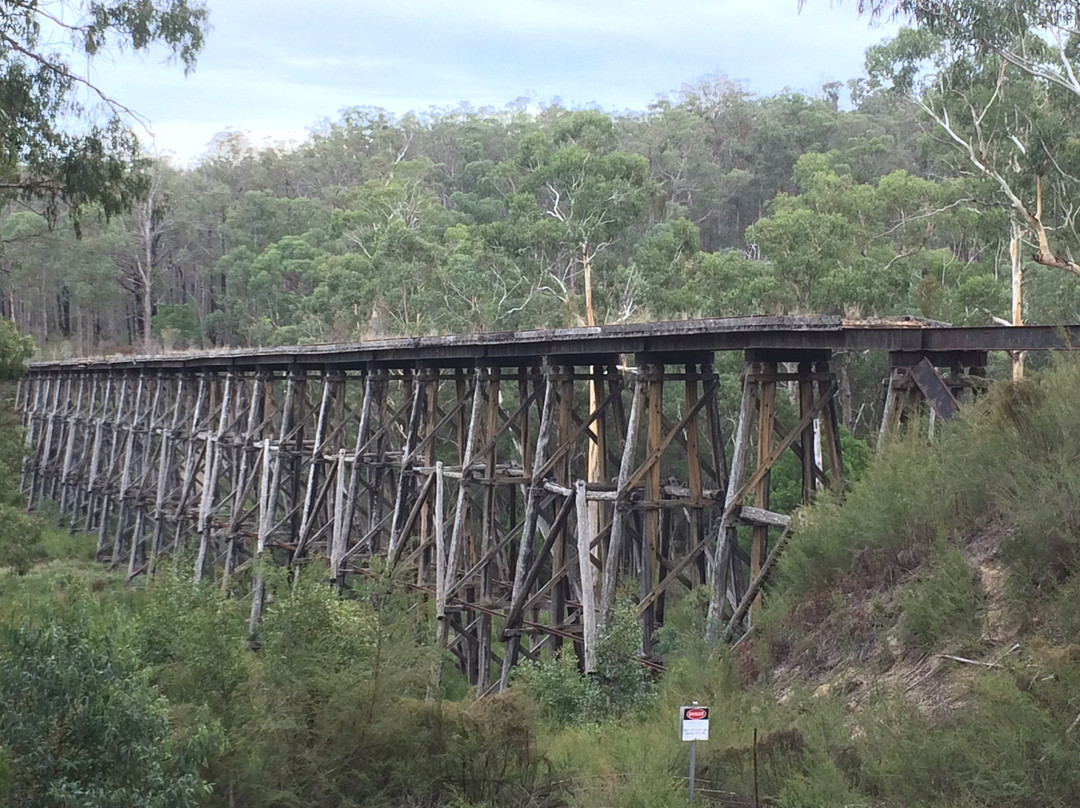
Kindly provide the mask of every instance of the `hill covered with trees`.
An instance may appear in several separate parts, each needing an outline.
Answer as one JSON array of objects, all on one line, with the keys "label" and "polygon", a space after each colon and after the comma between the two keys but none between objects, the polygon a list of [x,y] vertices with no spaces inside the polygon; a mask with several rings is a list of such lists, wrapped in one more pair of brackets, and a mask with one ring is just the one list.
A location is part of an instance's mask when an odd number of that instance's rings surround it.
[{"label": "hill covered with trees", "polygon": [[[293,149],[251,146],[240,133],[222,134],[198,166],[179,170],[162,161],[149,164],[145,193],[130,211],[96,217],[82,208],[77,227],[60,215],[53,230],[36,205],[12,204],[3,213],[0,307],[49,354],[197,346],[235,346],[352,340],[372,335],[448,333],[584,322],[584,268],[591,270],[598,319],[608,322],[751,313],[844,313],[858,318],[909,313],[964,325],[1010,316],[1010,213],[993,178],[973,170],[939,126],[883,77],[826,85],[816,97],[790,92],[761,98],[718,75],[661,98],[646,110],[617,113],[517,103],[500,110],[466,108],[400,116],[369,108],[350,109]],[[1027,317],[1034,322],[1080,318],[1080,299],[1065,271],[1029,261]],[[1003,98],[994,101],[978,130],[997,148],[1013,147]],[[1073,107],[1047,110],[1036,91],[1028,104],[1065,133]],[[903,37],[870,56],[891,70],[904,59]],[[1065,176],[1069,146],[1051,155]],[[1072,239],[1067,226],[1051,233],[1055,244]],[[1010,103],[1034,88],[1010,85]]]}]

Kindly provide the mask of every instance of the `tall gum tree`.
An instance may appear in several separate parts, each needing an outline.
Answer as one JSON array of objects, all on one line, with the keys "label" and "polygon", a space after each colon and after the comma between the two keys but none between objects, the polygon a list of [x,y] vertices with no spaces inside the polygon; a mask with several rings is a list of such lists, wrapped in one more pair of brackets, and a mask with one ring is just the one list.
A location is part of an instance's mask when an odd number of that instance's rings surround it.
[{"label": "tall gum tree", "polygon": [[1035,243],[1034,262],[1080,275],[1080,265],[1074,256],[1076,195],[1080,181],[1072,135],[1076,130],[1076,109],[1080,93],[1080,7],[1074,0],[859,0],[858,10],[875,18],[890,16],[916,22],[918,31],[903,31],[893,43],[868,52],[868,68],[911,96],[966,161],[970,169],[993,184],[1016,216],[1016,242],[1025,231]]}]

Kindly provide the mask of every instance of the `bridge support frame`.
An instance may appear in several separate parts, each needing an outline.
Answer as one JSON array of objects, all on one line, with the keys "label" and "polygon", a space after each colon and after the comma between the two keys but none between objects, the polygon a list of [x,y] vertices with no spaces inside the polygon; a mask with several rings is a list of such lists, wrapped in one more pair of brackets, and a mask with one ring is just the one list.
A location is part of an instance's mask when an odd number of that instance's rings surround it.
[{"label": "bridge support frame", "polygon": [[340,591],[356,575],[378,575],[383,568],[431,603],[440,641],[482,693],[505,685],[515,662],[572,648],[585,671],[597,668],[596,652],[616,615],[634,608],[641,628],[640,658],[647,667],[660,667],[654,648],[671,595],[711,584],[710,623],[733,611],[762,567],[772,530],[788,518],[769,509],[770,471],[784,452],[795,452],[802,473],[801,499],[808,502],[824,486],[843,488],[829,351],[747,351],[738,414],[724,412],[734,392],[717,372],[711,351],[573,355],[516,362],[333,365],[213,370],[67,368],[31,373],[20,389],[30,448],[23,484],[32,508],[53,497],[76,530],[96,534],[98,556],[133,577],[156,574],[164,557],[197,579],[212,575],[224,590],[251,595],[250,631],[256,639],[266,602],[266,564],[287,563],[296,574],[314,562],[326,562],[326,579]]}]

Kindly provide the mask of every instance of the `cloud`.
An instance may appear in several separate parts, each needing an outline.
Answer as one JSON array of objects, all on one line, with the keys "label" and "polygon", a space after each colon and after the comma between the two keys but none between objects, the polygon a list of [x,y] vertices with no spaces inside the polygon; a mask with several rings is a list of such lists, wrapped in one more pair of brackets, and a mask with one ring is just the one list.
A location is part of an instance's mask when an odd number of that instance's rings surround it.
[{"label": "cloud", "polygon": [[847,79],[861,72],[863,50],[887,32],[870,30],[851,7],[835,8],[818,0],[798,13],[796,0],[666,0],[371,0],[360,5],[350,0],[308,0],[303,4],[273,0],[228,0],[212,7],[213,30],[194,76],[185,79],[180,68],[124,56],[95,74],[112,94],[151,119],[161,144],[180,153],[199,153],[205,143],[181,143],[181,138],[232,127],[269,132],[296,132],[349,106],[376,105],[398,112],[456,105],[462,101],[500,107],[525,93],[545,100],[557,96],[572,104],[596,103],[606,108],[643,108],[650,100],[708,73],[721,73],[748,81],[752,91],[771,94],[785,86],[813,91],[826,79]]}]

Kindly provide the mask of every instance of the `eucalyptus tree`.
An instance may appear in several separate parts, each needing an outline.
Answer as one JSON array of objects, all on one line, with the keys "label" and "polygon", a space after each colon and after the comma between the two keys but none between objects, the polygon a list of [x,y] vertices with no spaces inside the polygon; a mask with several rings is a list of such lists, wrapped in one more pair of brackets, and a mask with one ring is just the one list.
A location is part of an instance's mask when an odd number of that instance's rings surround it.
[{"label": "eucalyptus tree", "polygon": [[109,216],[127,209],[146,186],[138,168],[138,140],[131,124],[131,111],[86,79],[76,65],[80,61],[91,61],[113,50],[145,51],[161,46],[182,62],[185,70],[193,69],[208,27],[208,13],[202,0],[99,0],[82,3],[45,3],[34,0],[6,0],[0,15],[0,122],[0,193],[37,202],[50,220],[67,210],[74,216],[91,204]]},{"label": "eucalyptus tree", "polygon": [[522,138],[516,159],[499,167],[499,183],[507,198],[508,218],[488,226],[490,242],[529,264],[543,292],[559,299],[572,320],[580,293],[591,294],[583,277],[594,268],[598,268],[598,288],[603,288],[605,302],[614,318],[625,315],[633,303],[625,299],[605,270],[615,267],[615,253],[629,250],[622,240],[632,228],[643,226],[650,201],[656,198],[645,158],[619,150],[615,127],[609,116],[597,111],[577,111],[557,119],[550,129],[530,132]]},{"label": "eucalyptus tree", "polygon": [[4,244],[0,256],[0,292],[3,315],[40,344],[67,342],[78,352],[89,352],[118,343],[121,333],[126,338],[127,297],[120,284],[119,270],[110,255],[110,249],[118,243],[117,224],[91,215],[82,221],[78,238],[72,223],[62,220],[51,227],[41,214],[26,209],[11,212],[0,224],[0,239]]},{"label": "eucalyptus tree", "polygon": [[911,96],[945,140],[955,147],[970,171],[986,179],[1013,213],[1017,245],[1022,236],[1031,238],[1036,248],[1030,258],[1038,264],[1080,274],[1080,266],[1075,257],[1075,199],[1080,165],[1073,143],[1077,125],[1077,102],[1080,98],[1080,52],[1076,49],[1080,27],[1080,4],[1068,0],[860,0],[859,9],[874,16],[893,14],[916,22],[918,31],[903,31],[892,44],[868,52],[869,68]]},{"label": "eucalyptus tree", "polygon": [[898,170],[870,183],[860,183],[848,172],[842,152],[804,155],[795,165],[794,180],[799,193],[779,195],[771,205],[771,212],[749,228],[746,236],[759,247],[784,295],[777,302],[793,312],[830,312],[859,316],[918,314],[969,324],[988,322],[996,312],[1006,312],[1006,285],[995,276],[991,253],[984,262],[981,250],[993,242],[985,211],[979,210],[964,181],[932,181]]},{"label": "eucalyptus tree", "polygon": [[179,734],[168,703],[152,685],[128,646],[91,622],[86,605],[66,607],[75,614],[54,616],[44,621],[27,619],[19,626],[0,625],[0,798],[7,805],[65,808],[196,808],[211,790],[201,775],[201,770],[219,750],[221,738],[201,721],[192,722],[187,731]]}]

